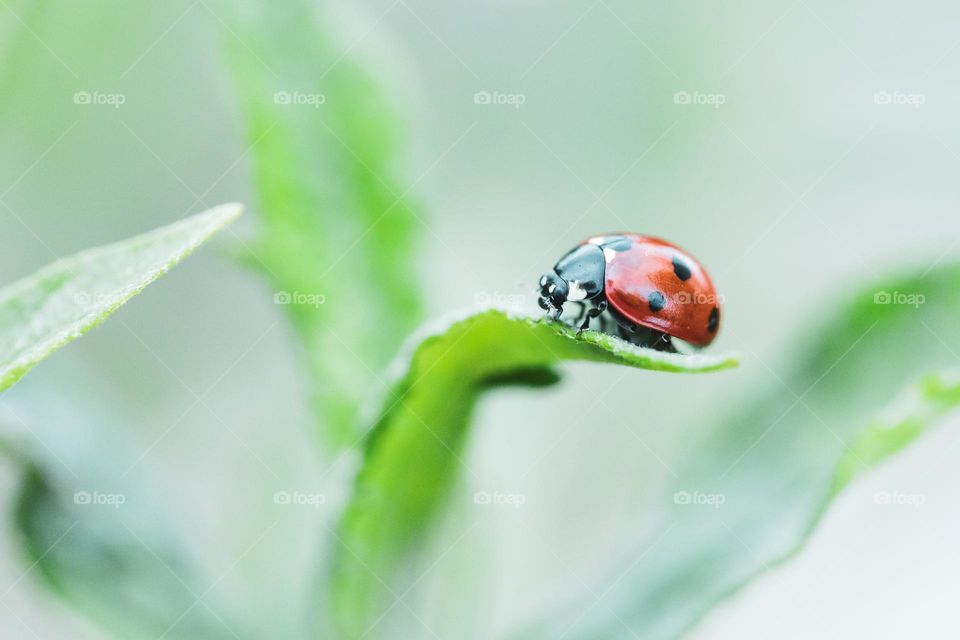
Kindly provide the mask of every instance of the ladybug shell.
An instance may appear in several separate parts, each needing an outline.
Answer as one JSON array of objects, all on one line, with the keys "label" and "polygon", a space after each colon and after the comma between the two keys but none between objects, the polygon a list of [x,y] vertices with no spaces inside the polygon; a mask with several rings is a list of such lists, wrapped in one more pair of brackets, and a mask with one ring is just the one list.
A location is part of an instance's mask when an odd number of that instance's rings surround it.
[{"label": "ladybug shell", "polygon": [[663,332],[699,347],[705,347],[713,341],[719,328],[720,312],[720,299],[708,274],[696,259],[682,249],[666,241],[653,237],[627,233],[594,237],[583,242],[603,247],[606,264],[605,273],[605,297],[615,313],[630,322]]}]

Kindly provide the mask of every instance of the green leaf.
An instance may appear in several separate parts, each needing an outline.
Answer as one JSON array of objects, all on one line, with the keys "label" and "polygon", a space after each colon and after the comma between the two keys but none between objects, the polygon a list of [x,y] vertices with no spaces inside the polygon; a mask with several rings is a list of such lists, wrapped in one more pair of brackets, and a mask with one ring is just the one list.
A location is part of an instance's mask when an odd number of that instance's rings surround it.
[{"label": "green leaf", "polygon": [[741,408],[710,431],[700,446],[683,448],[683,458],[668,460],[680,479],[668,478],[650,521],[660,523],[632,542],[616,574],[592,589],[603,601],[588,593],[519,637],[533,639],[563,636],[571,640],[643,637],[654,640],[680,637],[720,601],[755,577],[798,552],[837,493],[856,477],[908,445],[960,401],[957,375],[939,372],[955,367],[960,339],[960,266],[953,265],[886,282],[881,290],[862,291],[810,335],[797,341],[797,364],[785,375],[776,374],[777,386],[738,404]]},{"label": "green leaf", "polygon": [[[194,567],[165,529],[155,500],[147,498],[123,470],[110,468],[111,453],[123,440],[123,429],[109,428],[110,420],[102,414],[92,418],[85,401],[71,396],[71,383],[80,376],[59,381],[57,402],[50,402],[49,388],[32,393],[26,387],[26,405],[5,420],[4,447],[24,469],[23,483],[16,507],[16,526],[23,538],[28,568],[24,575],[39,573],[52,591],[124,638],[226,638],[237,637],[207,603],[198,600],[202,591],[194,575]],[[125,241],[76,254],[46,267],[0,291],[0,390],[8,388],[45,357],[91,329],[237,217],[242,209],[237,205],[225,205]],[[32,437],[17,438],[9,425],[21,425]],[[16,395],[23,402],[22,386]]]},{"label": "green leaf", "polygon": [[220,3],[239,102],[246,117],[259,207],[260,237],[247,261],[267,277],[276,295],[290,302],[283,307],[301,340],[315,395],[315,410],[329,444],[356,443],[358,406],[368,387],[371,373],[382,368],[421,317],[413,241],[420,216],[411,204],[406,183],[398,179],[396,166],[400,153],[398,127],[384,93],[356,61],[351,47],[334,44],[315,3],[299,0],[285,2],[282,12],[265,0]]},{"label": "green leaf", "polygon": [[838,465],[834,481],[833,495],[839,493],[860,475],[907,447],[946,413],[960,405],[960,375],[955,369],[925,375],[918,384],[912,385],[854,440]]},{"label": "green leaf", "polygon": [[121,496],[127,499],[128,493],[110,494],[99,491],[66,493],[52,484],[39,467],[27,464],[16,508],[15,525],[22,536],[31,573],[39,574],[52,592],[119,638],[158,638],[191,640],[208,639],[225,640],[239,637],[222,615],[211,612],[210,605],[200,600],[205,584],[191,575],[194,566],[181,556],[175,542],[160,535],[163,529],[135,532],[116,520],[110,506],[96,507],[101,515],[106,512],[107,519],[80,513],[84,507],[70,504],[76,495]]},{"label": "green leaf", "polygon": [[[154,490],[129,466],[138,449],[129,438],[129,426],[100,407],[111,392],[75,362],[60,360],[42,376],[25,379],[0,405],[3,445],[22,471],[22,481],[12,520],[26,556],[20,580],[43,584],[52,594],[120,639],[217,640],[252,636],[219,601],[215,578],[209,577],[170,523],[168,506],[175,506],[176,494]],[[51,402],[50,388],[57,388],[57,397]]]},{"label": "green leaf", "polygon": [[397,360],[396,381],[370,436],[357,483],[339,532],[339,547],[332,580],[334,614],[341,631],[351,639],[365,634],[381,609],[390,575],[402,554],[428,523],[458,467],[459,455],[478,395],[495,386],[512,383],[546,384],[556,379],[548,373],[552,367],[566,361],[606,362],[657,371],[691,373],[714,371],[736,366],[737,360],[731,356],[669,354],[636,347],[612,336],[590,330],[579,337],[566,325],[489,310],[452,322],[443,322],[412,338],[413,351]]},{"label": "green leaf", "polygon": [[99,324],[114,311],[238,216],[241,210],[240,205],[226,205],[122,242],[82,252],[49,265],[38,272],[0,290],[0,392],[9,387],[44,358]]}]

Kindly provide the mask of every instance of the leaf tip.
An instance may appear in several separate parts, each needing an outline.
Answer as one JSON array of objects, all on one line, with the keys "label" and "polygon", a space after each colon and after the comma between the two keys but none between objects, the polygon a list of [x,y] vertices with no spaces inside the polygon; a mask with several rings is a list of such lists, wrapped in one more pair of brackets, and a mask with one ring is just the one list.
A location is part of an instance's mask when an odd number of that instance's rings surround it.
[{"label": "leaf tip", "polygon": [[231,202],[215,206],[208,210],[206,214],[210,217],[219,221],[221,227],[225,226],[233,222],[242,215],[245,208],[243,204],[239,202]]}]

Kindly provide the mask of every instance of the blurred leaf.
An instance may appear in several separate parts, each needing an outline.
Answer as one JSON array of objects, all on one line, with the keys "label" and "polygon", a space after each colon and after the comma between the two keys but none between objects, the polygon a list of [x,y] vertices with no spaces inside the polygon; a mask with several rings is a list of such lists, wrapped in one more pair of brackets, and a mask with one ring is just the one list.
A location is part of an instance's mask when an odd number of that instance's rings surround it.
[{"label": "blurred leaf", "polygon": [[834,481],[834,494],[839,493],[857,477],[909,445],[946,413],[960,405],[960,378],[956,369],[925,375],[918,384],[912,385],[852,443],[849,449],[839,463]]},{"label": "blurred leaf", "polygon": [[331,443],[350,444],[357,438],[357,408],[373,373],[381,369],[419,319],[420,307],[412,243],[417,216],[407,197],[407,189],[395,178],[398,156],[397,125],[388,108],[388,100],[368,74],[351,57],[350,48],[334,46],[314,3],[301,0],[286,2],[281,12],[272,1],[247,0],[219,4],[227,26],[225,32],[242,112],[246,115],[255,175],[261,234],[248,261],[267,276],[275,293],[291,302],[283,307],[301,339],[315,392],[315,410]]},{"label": "blurred leaf", "polygon": [[503,383],[550,383],[549,369],[565,361],[578,360],[613,363],[649,370],[690,373],[713,371],[735,366],[737,360],[728,356],[670,354],[638,348],[612,336],[591,331],[579,337],[565,325],[489,310],[449,323],[442,323],[412,338],[413,351],[402,356],[396,365],[400,370],[368,441],[363,464],[338,537],[340,543],[332,585],[334,614],[343,633],[350,638],[361,637],[372,626],[388,591],[385,583],[406,548],[428,524],[460,463],[459,453],[468,430],[472,410],[481,392]]},{"label": "blurred leaf", "polygon": [[[0,112],[8,111],[13,101],[11,98],[19,91],[27,78],[24,69],[29,66],[31,52],[38,46],[33,36],[36,32],[31,30],[38,26],[39,18],[48,8],[49,0],[39,0],[31,2],[4,2],[5,14],[0,19],[0,85],[4,90],[4,99],[0,101]],[[24,29],[24,25],[34,25]]]},{"label": "blurred leaf", "polygon": [[[33,419],[24,420],[19,412],[12,415],[34,438],[16,438],[8,428],[4,433],[4,444],[25,470],[16,512],[16,525],[24,540],[29,573],[37,572],[58,595],[124,638],[216,638],[237,637],[200,597],[204,595],[191,576],[193,570],[158,518],[156,501],[143,498],[128,475],[110,467],[108,453],[122,438],[103,416],[93,418],[76,396],[68,402],[48,402],[49,390],[32,396],[23,412]],[[239,205],[226,205],[130,239],[67,257],[0,291],[0,390],[10,387],[42,359],[95,326],[238,216]],[[58,394],[68,394],[69,381],[62,381]]]},{"label": "blurred leaf", "polygon": [[[152,491],[133,470],[134,450],[128,439],[129,427],[98,408],[111,393],[74,364],[65,368],[59,365],[21,383],[1,404],[2,440],[24,472],[13,521],[26,553],[22,580],[40,580],[50,591],[120,639],[221,640],[251,636],[218,602],[214,580],[202,574],[199,562],[188,553],[177,532],[171,530],[164,505],[177,499],[170,492]],[[50,388],[58,388],[58,401],[50,402]]]},{"label": "blurred leaf", "polygon": [[[777,375],[778,387],[743,401],[739,411],[718,426],[700,446],[686,449],[676,469],[680,480],[670,479],[650,518],[657,525],[629,545],[635,550],[624,558],[607,584],[596,585],[591,594],[545,618],[543,623],[518,637],[586,639],[641,637],[654,640],[680,637],[715,605],[756,576],[800,550],[836,494],[854,478],[910,444],[944,412],[960,403],[960,387],[954,374],[930,374],[956,365],[960,343],[960,266],[954,265],[885,283],[884,291],[861,291],[810,336],[797,341],[799,355],[789,375]],[[715,496],[714,505],[698,503],[697,496]],[[870,421],[881,407],[889,407],[881,418]]]},{"label": "blurred leaf", "polygon": [[86,251],[53,263],[33,274],[0,290],[0,392],[12,385],[38,362],[99,324],[109,315],[238,216],[241,210],[240,205],[225,205],[125,241]]}]

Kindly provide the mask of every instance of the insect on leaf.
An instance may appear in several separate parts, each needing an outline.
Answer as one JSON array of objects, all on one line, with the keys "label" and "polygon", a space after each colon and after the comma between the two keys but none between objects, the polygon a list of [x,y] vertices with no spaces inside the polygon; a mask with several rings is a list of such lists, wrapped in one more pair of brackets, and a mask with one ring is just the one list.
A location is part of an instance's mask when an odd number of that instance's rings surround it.
[{"label": "insect on leaf", "polygon": [[[633,638],[668,639],[680,637],[719,602],[769,568],[789,558],[801,548],[838,492],[855,478],[906,447],[960,402],[960,386],[955,372],[960,334],[960,265],[951,265],[885,281],[884,290],[870,289],[857,293],[811,334],[794,342],[801,347],[795,365],[762,394],[748,393],[731,416],[712,427],[701,446],[685,448],[682,460],[668,460],[680,479],[669,478],[656,506],[661,525],[635,540],[610,581],[593,587],[596,593],[604,593],[601,607],[589,593],[517,637],[527,639],[562,636],[572,640]],[[697,496],[715,497],[713,504],[697,504]]]},{"label": "insect on leaf", "polygon": [[388,579],[403,554],[426,528],[459,466],[459,456],[470,425],[472,409],[483,392],[500,385],[513,383],[543,385],[556,379],[551,369],[567,361],[603,362],[662,372],[693,373],[716,371],[737,365],[733,356],[670,354],[636,347],[608,334],[590,331],[578,338],[575,331],[562,324],[490,310],[449,322],[442,322],[412,337],[412,349],[396,361],[396,381],[370,434],[361,471],[338,535],[339,545],[332,582],[333,612],[345,637],[359,637],[369,630],[389,596]]}]

